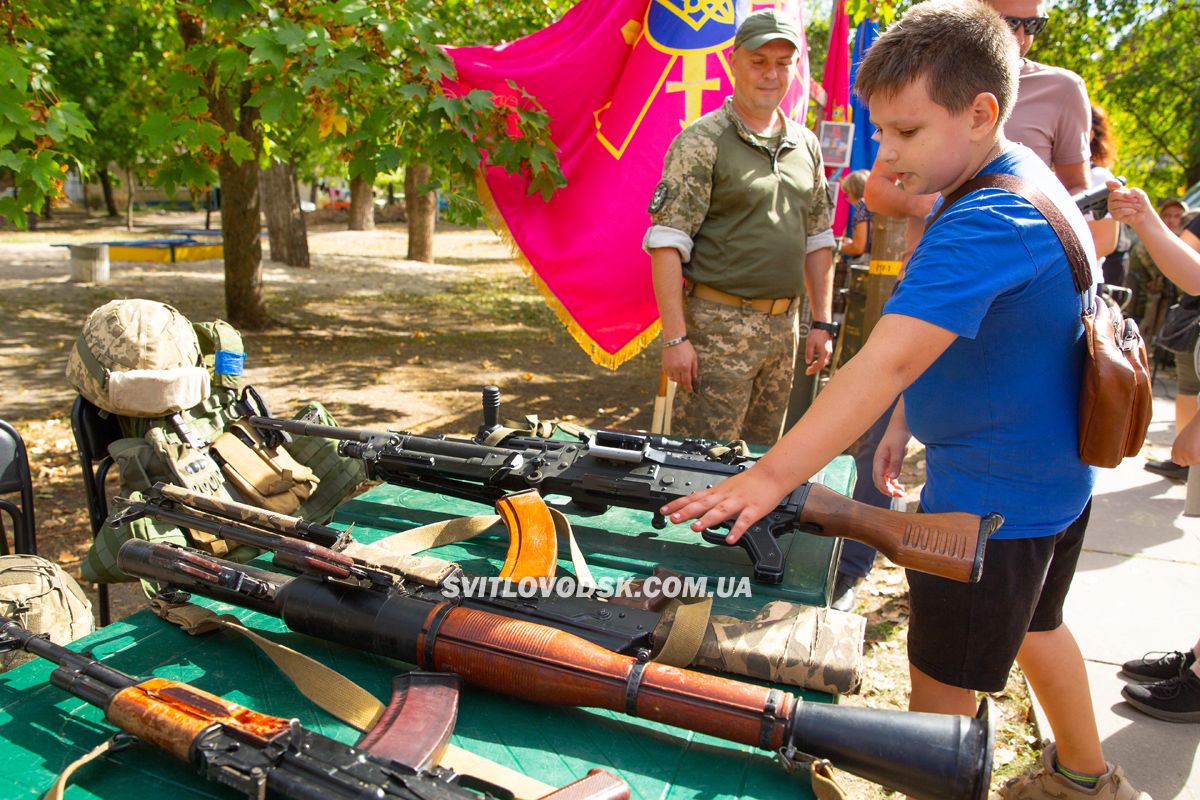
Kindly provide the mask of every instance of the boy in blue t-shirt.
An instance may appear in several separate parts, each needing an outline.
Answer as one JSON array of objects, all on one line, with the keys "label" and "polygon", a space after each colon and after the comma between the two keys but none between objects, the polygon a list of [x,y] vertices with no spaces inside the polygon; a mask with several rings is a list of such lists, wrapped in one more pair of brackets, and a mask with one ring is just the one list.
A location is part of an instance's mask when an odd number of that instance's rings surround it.
[{"label": "boy in blue t-shirt", "polygon": [[[1065,253],[1053,229],[1028,201],[1004,190],[985,188],[965,194],[930,225],[867,344],[837,374],[793,428],[750,470],[663,508],[673,521],[696,518],[696,531],[736,518],[727,540],[733,541],[858,437],[903,392],[876,457],[874,481],[884,493],[899,495],[898,473],[910,434],[926,445],[927,481],[921,497],[925,512],[1001,512],[1007,521],[988,545],[981,581],[966,585],[909,570],[911,608],[909,647],[912,710],[970,715],[976,706],[976,691],[1001,691],[1016,659],[1045,708],[1057,741],[1045,750],[1043,771],[1004,788],[1008,799],[1102,797],[1111,800],[1150,800],[1103,758],[1082,657],[1061,613],[1080,552],[1094,476],[1077,451],[1079,393],[1085,354],[1080,305]],[[951,193],[979,174],[1008,173],[1030,182],[1058,206],[1081,241],[1089,242],[1087,225],[1058,180],[1028,148],[1006,141],[1002,128],[1016,97],[1019,62],[1009,23],[983,3],[931,1],[915,5],[873,44],[858,74],[856,89],[868,102],[881,146],[878,156],[910,194]]]}]

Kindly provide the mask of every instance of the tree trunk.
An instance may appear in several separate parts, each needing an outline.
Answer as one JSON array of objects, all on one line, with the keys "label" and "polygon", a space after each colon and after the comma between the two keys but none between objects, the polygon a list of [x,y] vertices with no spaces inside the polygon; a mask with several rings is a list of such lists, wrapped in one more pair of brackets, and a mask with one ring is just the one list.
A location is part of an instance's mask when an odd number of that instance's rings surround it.
[{"label": "tree trunk", "polygon": [[115,203],[111,175],[106,167],[99,170],[99,177],[102,189],[107,216],[115,218],[119,216],[119,212]]},{"label": "tree trunk", "polygon": [[394,182],[389,181],[387,185],[387,205],[391,206],[396,203],[395,186]]},{"label": "tree trunk", "polygon": [[221,187],[221,220],[224,248],[226,312],[230,323],[237,327],[252,330],[261,330],[269,325],[270,320],[264,304],[261,267],[262,253],[260,230],[260,199],[258,183],[259,168],[253,158],[239,165],[226,155],[219,164]]},{"label": "tree trunk", "polygon": [[[249,104],[253,89],[249,83],[222,85],[213,66],[205,77],[207,99],[213,119],[227,132],[236,132],[249,143],[254,156],[238,164],[225,152],[218,163],[221,217],[224,251],[226,312],[228,321],[236,327],[249,330],[262,330],[272,323],[264,304],[261,269],[262,253],[260,230],[260,202],[257,158],[263,147],[258,110]],[[203,20],[177,4],[175,9],[181,38],[186,49],[203,44]]]},{"label": "tree trunk", "polygon": [[309,202],[316,206],[318,197],[318,182],[314,177],[309,189]]},{"label": "tree trunk", "polygon": [[81,173],[81,182],[83,191],[82,198],[83,207],[89,218],[91,209],[88,188],[88,181],[83,178]]},{"label": "tree trunk", "polygon": [[372,184],[360,177],[356,177],[351,180],[351,201],[349,217],[349,230],[367,231],[374,230],[374,205],[372,189]]},{"label": "tree trunk", "polygon": [[271,260],[292,266],[307,268],[311,266],[307,242],[305,221],[299,205],[299,195],[293,164],[286,162],[276,162],[260,173],[260,188],[267,222]]},{"label": "tree trunk", "polygon": [[420,187],[429,183],[431,176],[431,167],[427,164],[414,164],[407,167],[405,173],[405,203],[408,232],[408,260],[433,263],[433,242],[437,205],[436,193],[431,191],[420,191]]},{"label": "tree trunk", "polygon": [[133,231],[134,180],[133,172],[131,168],[125,168],[126,182],[126,190],[127,194],[125,211],[126,223],[126,231]]}]

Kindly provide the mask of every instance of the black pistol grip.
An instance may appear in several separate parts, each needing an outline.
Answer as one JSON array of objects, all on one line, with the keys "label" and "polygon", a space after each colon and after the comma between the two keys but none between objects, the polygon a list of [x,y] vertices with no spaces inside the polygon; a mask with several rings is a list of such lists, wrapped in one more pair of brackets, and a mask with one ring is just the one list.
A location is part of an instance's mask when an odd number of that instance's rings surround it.
[{"label": "black pistol grip", "polygon": [[[784,574],[784,557],[775,537],[768,526],[767,522],[763,520],[750,527],[735,544],[743,548],[751,559],[755,580],[762,583],[777,584],[782,582]],[[704,540],[713,544],[729,546],[725,538],[728,534],[728,530],[718,529],[707,529],[701,533]]]}]

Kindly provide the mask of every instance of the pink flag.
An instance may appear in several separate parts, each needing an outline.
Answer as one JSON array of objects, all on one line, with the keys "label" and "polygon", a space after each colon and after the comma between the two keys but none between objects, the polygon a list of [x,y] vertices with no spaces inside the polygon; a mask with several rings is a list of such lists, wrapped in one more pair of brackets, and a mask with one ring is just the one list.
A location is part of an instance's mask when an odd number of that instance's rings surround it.
[{"label": "pink flag", "polygon": [[[529,275],[574,338],[596,363],[613,369],[642,350],[660,331],[648,257],[640,245],[650,221],[647,209],[668,144],[684,126],[719,106],[732,89],[728,57],[737,24],[750,9],[744,2],[683,3],[664,0],[582,0],[557,23],[517,41],[497,46],[446,48],[457,68],[457,91],[481,88],[505,95],[513,93],[505,81],[512,80],[546,107],[567,185],[548,202],[527,193],[526,179],[494,167],[485,169],[486,202]],[[802,74],[785,100],[802,116],[807,103],[807,51],[801,54]],[[792,11],[803,30],[798,0],[755,4]]]},{"label": "pink flag", "polygon": [[[837,0],[831,30],[822,83],[827,98],[823,116],[824,120],[836,122],[850,122],[850,97],[849,20],[845,6],[845,0]],[[849,208],[845,198],[839,193],[835,212],[833,228],[836,235],[842,235],[847,224]],[[845,174],[842,167],[826,169],[827,177]]]}]

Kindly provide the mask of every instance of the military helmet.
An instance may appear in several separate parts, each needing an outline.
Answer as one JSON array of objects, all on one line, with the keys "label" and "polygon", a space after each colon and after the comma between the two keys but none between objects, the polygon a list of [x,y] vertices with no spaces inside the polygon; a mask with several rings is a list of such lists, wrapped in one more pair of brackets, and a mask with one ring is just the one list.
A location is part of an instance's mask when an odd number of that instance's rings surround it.
[{"label": "military helmet", "polygon": [[[94,628],[91,605],[77,581],[56,564],[38,556],[18,554],[0,557],[0,615],[14,619],[33,633],[46,634],[55,644],[65,644],[92,632]],[[18,650],[0,654],[0,673],[32,659],[33,655]]]},{"label": "military helmet", "polygon": [[66,374],[69,382],[90,402],[108,412],[131,417],[156,417],[193,407],[207,398],[210,392],[210,379],[192,323],[174,307],[141,298],[111,301],[92,312],[69,355]]}]

